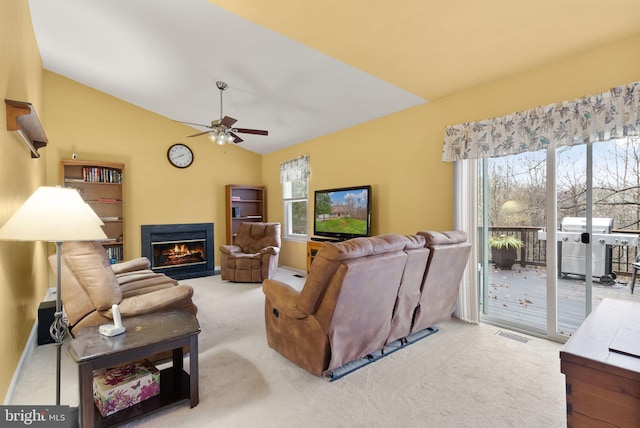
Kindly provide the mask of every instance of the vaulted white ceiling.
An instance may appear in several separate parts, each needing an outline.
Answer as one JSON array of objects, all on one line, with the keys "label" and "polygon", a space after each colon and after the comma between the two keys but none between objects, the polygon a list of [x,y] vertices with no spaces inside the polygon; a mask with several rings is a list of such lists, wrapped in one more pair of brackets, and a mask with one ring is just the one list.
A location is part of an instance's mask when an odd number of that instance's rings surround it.
[{"label": "vaulted white ceiling", "polygon": [[[28,0],[44,68],[174,120],[206,124],[221,116],[217,81],[222,80],[230,86],[224,93],[223,114],[237,119],[236,127],[269,130],[269,136],[242,135],[242,148],[264,154],[346,128],[553,61],[640,33],[640,0],[541,0],[526,3],[509,0],[452,0],[444,1],[402,0],[387,3],[377,0],[334,0],[312,1],[286,0]],[[205,136],[193,138],[209,145]],[[193,133],[206,129],[195,127]]]}]

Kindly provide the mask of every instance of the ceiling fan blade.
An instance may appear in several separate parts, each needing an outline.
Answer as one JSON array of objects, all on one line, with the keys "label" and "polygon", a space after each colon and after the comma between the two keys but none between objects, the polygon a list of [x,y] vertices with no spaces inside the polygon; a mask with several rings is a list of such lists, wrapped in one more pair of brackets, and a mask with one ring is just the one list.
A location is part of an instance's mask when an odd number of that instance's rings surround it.
[{"label": "ceiling fan blade", "polygon": [[263,135],[267,136],[268,135],[268,131],[264,130],[260,130],[241,128],[234,128],[234,132],[242,133],[259,135]]},{"label": "ceiling fan blade", "polygon": [[239,143],[243,141],[245,141],[244,140],[232,132],[229,132],[229,133],[234,139],[234,143],[238,144]]},{"label": "ceiling fan blade", "polygon": [[237,119],[232,118],[227,116],[225,116],[220,123],[222,126],[226,127],[230,127],[235,123],[237,122]]},{"label": "ceiling fan blade", "polygon": [[196,133],[198,134],[189,135],[186,137],[194,137],[206,134],[210,132],[211,131],[203,131],[205,132]]},{"label": "ceiling fan blade", "polygon": [[206,127],[208,128],[211,126],[207,125],[206,125],[194,123],[189,122],[181,121],[174,120],[174,122],[182,123],[185,124],[194,125],[202,127]]}]

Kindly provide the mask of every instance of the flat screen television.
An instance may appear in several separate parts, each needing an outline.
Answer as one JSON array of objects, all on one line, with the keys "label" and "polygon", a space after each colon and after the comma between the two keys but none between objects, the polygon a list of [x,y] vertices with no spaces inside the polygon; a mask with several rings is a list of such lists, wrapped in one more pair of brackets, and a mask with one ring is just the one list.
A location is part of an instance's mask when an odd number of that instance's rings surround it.
[{"label": "flat screen television", "polygon": [[359,237],[365,237],[370,236],[371,230],[371,185],[328,189],[315,191],[314,203],[314,235],[328,239],[343,240]]}]

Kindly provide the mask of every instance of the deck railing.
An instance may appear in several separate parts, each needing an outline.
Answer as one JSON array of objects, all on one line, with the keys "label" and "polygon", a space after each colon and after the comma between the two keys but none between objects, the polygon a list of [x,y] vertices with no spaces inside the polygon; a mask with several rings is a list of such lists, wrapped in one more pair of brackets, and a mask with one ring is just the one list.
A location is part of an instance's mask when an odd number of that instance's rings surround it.
[{"label": "deck railing", "polygon": [[[488,227],[491,235],[498,234],[513,235],[521,239],[525,244],[519,251],[516,262],[523,267],[530,266],[542,266],[546,265],[546,241],[542,241],[538,239],[538,232],[543,227],[523,226],[498,226]],[[612,271],[618,275],[631,275],[633,270],[632,265],[638,252],[638,247],[613,245],[612,248]],[[619,233],[640,234],[639,230],[622,230],[614,229],[611,233]]]}]

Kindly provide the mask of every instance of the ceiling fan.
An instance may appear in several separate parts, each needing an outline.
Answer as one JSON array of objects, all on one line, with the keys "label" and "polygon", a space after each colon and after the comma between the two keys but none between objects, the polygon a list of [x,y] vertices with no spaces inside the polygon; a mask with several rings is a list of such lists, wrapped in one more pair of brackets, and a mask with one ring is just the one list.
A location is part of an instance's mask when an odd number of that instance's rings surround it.
[{"label": "ceiling fan", "polygon": [[225,82],[217,81],[216,85],[220,92],[220,119],[213,120],[210,125],[205,125],[188,122],[176,121],[182,123],[204,127],[209,129],[206,131],[187,136],[189,137],[194,137],[206,134],[210,134],[208,136],[211,141],[221,145],[228,143],[239,143],[245,141],[237,135],[235,134],[240,133],[260,135],[268,136],[268,131],[264,130],[260,130],[243,128],[236,128],[232,126],[237,122],[237,120],[228,116],[223,116],[223,91],[229,87]]}]

